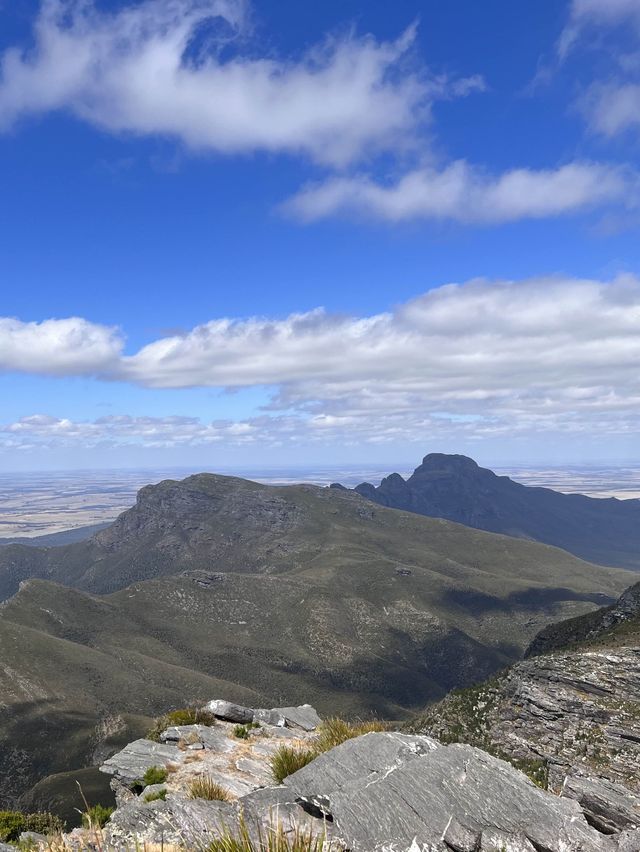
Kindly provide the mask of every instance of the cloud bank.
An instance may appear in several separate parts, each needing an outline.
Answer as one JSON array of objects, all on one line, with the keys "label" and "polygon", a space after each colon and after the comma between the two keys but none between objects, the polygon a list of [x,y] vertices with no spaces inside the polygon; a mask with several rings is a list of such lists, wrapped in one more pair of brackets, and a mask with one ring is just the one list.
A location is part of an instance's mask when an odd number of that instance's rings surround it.
[{"label": "cloud bank", "polygon": [[420,435],[447,427],[469,437],[521,433],[578,431],[584,434],[632,434],[640,425],[640,280],[627,275],[608,282],[551,277],[515,282],[493,282],[480,279],[436,288],[388,313],[358,317],[332,315],[322,310],[281,318],[215,319],[183,335],[161,338],[128,355],[121,337],[110,328],[91,325],[82,320],[57,320],[23,325],[14,320],[0,321],[0,369],[61,375],[92,375],[151,388],[266,387],[273,393],[269,404],[248,421],[205,424],[190,418],[104,418],[89,425],[39,417],[4,425],[5,439],[25,441],[31,436],[57,436],[57,440],[118,440],[134,432],[140,442],[171,441],[291,441],[306,436],[315,440],[418,440]]}]

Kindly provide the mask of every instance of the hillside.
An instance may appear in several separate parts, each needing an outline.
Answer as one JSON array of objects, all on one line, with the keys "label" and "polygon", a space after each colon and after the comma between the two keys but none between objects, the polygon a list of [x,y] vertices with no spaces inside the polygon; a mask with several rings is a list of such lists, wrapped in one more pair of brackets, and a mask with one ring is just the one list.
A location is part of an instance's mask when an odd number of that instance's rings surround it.
[{"label": "hillside", "polygon": [[149,716],[197,698],[220,694],[256,705],[313,701],[325,714],[378,714],[395,719],[454,688],[487,676],[521,656],[530,640],[545,623],[592,610],[596,603],[610,603],[633,575],[589,565],[555,548],[486,533],[444,521],[375,507],[354,493],[306,486],[276,488],[225,477],[203,475],[142,489],[135,507],[90,541],[55,549],[0,548],[5,595],[20,578],[34,575],[0,610],[0,799],[7,802],[45,776],[91,765],[118,742],[143,729]]},{"label": "hillside", "polygon": [[359,494],[380,505],[446,519],[476,528],[554,545],[590,562],[640,571],[640,499],[627,500],[592,498],[577,494],[564,494],[544,488],[526,486],[477,465],[472,459],[459,455],[430,454],[406,481],[396,472],[383,479],[378,488],[366,482],[354,488]]}]

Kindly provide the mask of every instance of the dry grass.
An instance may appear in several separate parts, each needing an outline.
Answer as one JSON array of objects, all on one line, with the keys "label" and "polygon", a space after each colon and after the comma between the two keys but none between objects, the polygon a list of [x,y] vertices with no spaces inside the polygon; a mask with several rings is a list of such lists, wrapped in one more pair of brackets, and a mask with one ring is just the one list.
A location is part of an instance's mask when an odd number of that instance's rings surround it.
[{"label": "dry grass", "polygon": [[206,848],[205,852],[337,852],[342,848],[327,840],[326,834],[316,835],[297,828],[293,831],[286,832],[281,824],[272,824],[265,832],[259,825],[254,833],[251,832],[245,822],[241,820],[236,833],[224,828],[219,837]]},{"label": "dry grass", "polygon": [[193,780],[189,787],[189,797],[193,799],[201,799],[223,801],[230,801],[230,796],[229,791],[209,776],[203,776]]}]

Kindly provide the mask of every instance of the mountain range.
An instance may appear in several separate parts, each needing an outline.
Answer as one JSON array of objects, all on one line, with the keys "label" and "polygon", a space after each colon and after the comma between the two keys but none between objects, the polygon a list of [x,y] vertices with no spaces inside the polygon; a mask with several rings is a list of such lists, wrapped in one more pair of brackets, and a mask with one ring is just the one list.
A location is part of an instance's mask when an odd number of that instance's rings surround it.
[{"label": "mountain range", "polygon": [[546,543],[562,548],[589,562],[640,571],[640,499],[594,498],[579,494],[565,494],[546,488],[526,486],[477,465],[475,461],[465,456],[432,453],[427,455],[407,480],[397,473],[392,473],[377,487],[369,483],[363,483],[354,488],[359,494],[380,505],[453,521],[478,529]]},{"label": "mountain range", "polygon": [[306,485],[274,487],[229,477],[204,474],[141,489],[135,506],[89,540],[58,547],[0,547],[0,687],[0,804],[14,804],[37,784],[72,783],[76,769],[83,772],[147,727],[152,716],[193,700],[219,695],[254,706],[278,706],[311,701],[325,714],[403,716],[455,688],[476,682],[520,658],[535,634],[548,623],[590,612],[597,606],[610,604],[635,578],[630,572],[591,565],[560,549],[375,505],[355,492]]}]

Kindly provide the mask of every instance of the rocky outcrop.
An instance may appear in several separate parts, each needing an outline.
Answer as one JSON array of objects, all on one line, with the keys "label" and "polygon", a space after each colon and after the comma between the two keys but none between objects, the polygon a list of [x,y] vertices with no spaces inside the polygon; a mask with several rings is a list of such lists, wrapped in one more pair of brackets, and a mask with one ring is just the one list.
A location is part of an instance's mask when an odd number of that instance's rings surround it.
[{"label": "rocky outcrop", "polygon": [[428,733],[444,741],[458,740],[478,745],[510,758],[539,775],[540,779],[559,793],[568,775],[603,779],[628,788],[640,797],[638,770],[640,763],[640,648],[621,648],[607,651],[565,652],[527,660],[517,664],[495,680],[471,689],[454,693],[409,726],[410,730]]}]

